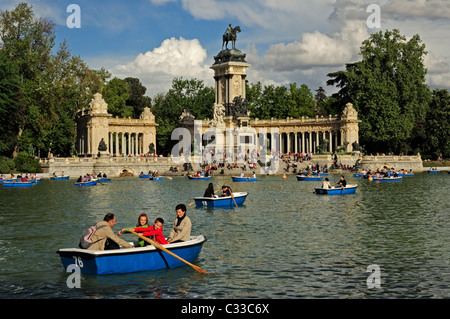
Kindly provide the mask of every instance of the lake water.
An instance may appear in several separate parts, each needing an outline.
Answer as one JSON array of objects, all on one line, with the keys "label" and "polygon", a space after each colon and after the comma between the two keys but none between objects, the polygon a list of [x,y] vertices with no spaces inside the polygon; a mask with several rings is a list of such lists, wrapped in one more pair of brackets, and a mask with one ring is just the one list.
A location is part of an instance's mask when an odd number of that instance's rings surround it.
[{"label": "lake water", "polygon": [[[229,185],[236,191],[250,192],[244,207],[225,209],[210,209],[189,207],[187,212],[193,223],[193,234],[203,234],[208,238],[195,264],[208,271],[209,275],[201,275],[188,266],[167,270],[103,276],[82,275],[81,288],[68,288],[66,282],[69,275],[60,262],[56,249],[76,246],[83,228],[102,220],[106,213],[113,212],[117,217],[116,232],[125,227],[134,226],[140,213],[147,213],[151,221],[160,216],[166,221],[165,236],[175,216],[175,206],[179,203],[187,204],[193,201],[193,197],[202,195],[209,181],[192,181],[185,177],[152,181],[136,178],[123,178],[92,187],[75,187],[74,180],[62,181],[45,180],[31,188],[6,188],[0,185],[0,298],[203,298],[445,298],[449,298],[450,270],[450,244],[448,238],[450,231],[449,174],[442,172],[438,174],[417,173],[414,177],[404,177],[402,182],[375,182],[346,176],[347,182],[359,184],[356,194],[341,196],[323,196],[313,194],[314,187],[320,186],[320,182],[297,181],[292,174],[284,181],[281,176],[261,176],[256,183],[233,183],[230,177],[214,177],[215,190],[223,184]],[[380,288],[369,288],[367,282],[369,275],[368,266],[378,265],[380,270]],[[337,182],[339,175],[330,175],[330,181]],[[134,240],[133,235],[124,235],[126,240]]]}]

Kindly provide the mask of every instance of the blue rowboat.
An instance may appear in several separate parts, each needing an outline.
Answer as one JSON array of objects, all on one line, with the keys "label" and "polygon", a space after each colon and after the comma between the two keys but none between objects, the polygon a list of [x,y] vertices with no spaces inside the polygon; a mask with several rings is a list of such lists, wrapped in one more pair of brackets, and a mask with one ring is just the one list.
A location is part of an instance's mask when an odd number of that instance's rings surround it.
[{"label": "blue rowboat", "polygon": [[257,178],[243,177],[232,177],[232,181],[235,182],[256,182],[257,180]]},{"label": "blue rowboat", "polygon": [[149,180],[157,181],[162,180],[162,179],[161,175],[160,177],[150,177]]},{"label": "blue rowboat", "polygon": [[200,176],[198,177],[190,175],[188,175],[188,178],[192,180],[208,180],[212,179],[212,176],[207,176],[209,177],[204,176]]},{"label": "blue rowboat", "polygon": [[100,178],[100,180],[98,181],[103,182],[110,182],[111,180],[111,178]]},{"label": "blue rowboat", "polygon": [[321,176],[324,175],[330,175],[330,173],[325,173],[321,172],[317,173],[318,172],[313,172],[313,175],[317,176],[317,175]]},{"label": "blue rowboat", "polygon": [[[170,269],[187,264],[165,252],[158,249],[151,245],[148,246],[132,248],[123,248],[112,250],[90,250],[78,248],[69,248],[59,249],[57,252],[65,269],[69,266],[74,264],[79,266],[81,273],[86,274],[98,275],[128,273],[142,271],[150,271],[162,269]],[[207,239],[202,235],[197,236],[192,236],[189,241],[164,245],[164,247],[188,262],[193,263],[198,257],[202,248],[203,244]]]},{"label": "blue rowboat", "polygon": [[3,181],[3,186],[6,187],[30,187],[34,186],[35,183],[33,182],[22,182],[16,181],[8,182],[10,181],[5,181],[4,183]]},{"label": "blue rowboat", "polygon": [[353,185],[348,184],[344,189],[341,187],[333,187],[329,189],[321,188],[315,188],[315,192],[316,194],[325,195],[341,195],[354,194],[356,191],[358,185],[356,184],[351,184]]},{"label": "blue rowboat", "polygon": [[139,178],[150,178],[151,176],[151,174],[142,174],[144,175],[139,175]]},{"label": "blue rowboat", "polygon": [[77,186],[95,186],[97,183],[97,181],[89,181],[87,182],[81,182],[74,184]]},{"label": "blue rowboat", "polygon": [[301,175],[297,175],[297,180],[300,181],[321,181],[321,177],[310,177]]},{"label": "blue rowboat", "polygon": [[232,196],[219,196],[215,195],[214,197],[196,197],[194,198],[196,205],[196,206],[215,207],[234,207],[237,205],[242,205],[245,201],[248,194],[247,192],[234,192],[233,194],[234,198],[234,202]]},{"label": "blue rowboat", "polygon": [[53,176],[49,178],[52,180],[68,180],[70,176]]},{"label": "blue rowboat", "polygon": [[365,176],[365,174],[353,174],[353,177],[360,178]]},{"label": "blue rowboat", "polygon": [[380,178],[374,177],[373,180],[376,181],[389,182],[398,181],[402,181],[402,177],[378,177]]},{"label": "blue rowboat", "polygon": [[440,171],[438,170],[429,170],[426,172],[431,173],[440,173]]},{"label": "blue rowboat", "polygon": [[404,174],[405,177],[412,177],[415,175],[413,174]]}]

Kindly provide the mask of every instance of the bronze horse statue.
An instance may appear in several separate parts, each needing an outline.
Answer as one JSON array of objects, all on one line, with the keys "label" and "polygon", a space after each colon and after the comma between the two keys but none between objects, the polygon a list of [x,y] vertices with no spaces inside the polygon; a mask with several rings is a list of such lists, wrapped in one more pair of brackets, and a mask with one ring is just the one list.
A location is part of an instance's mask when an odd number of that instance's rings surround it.
[{"label": "bronze horse statue", "polygon": [[227,46],[229,41],[233,42],[232,43],[232,49],[235,49],[235,44],[237,37],[237,32],[241,32],[241,30],[239,26],[234,27],[236,28],[231,29],[231,33],[225,33],[223,36],[222,51],[225,43],[225,48],[228,49]]}]

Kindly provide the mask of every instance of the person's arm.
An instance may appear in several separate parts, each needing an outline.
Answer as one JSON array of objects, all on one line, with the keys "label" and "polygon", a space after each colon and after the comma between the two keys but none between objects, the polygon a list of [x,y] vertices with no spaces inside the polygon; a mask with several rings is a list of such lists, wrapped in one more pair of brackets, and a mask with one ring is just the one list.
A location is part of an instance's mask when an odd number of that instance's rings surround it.
[{"label": "person's arm", "polygon": [[192,225],[191,221],[187,219],[184,219],[181,225],[178,227],[180,231],[176,233],[175,233],[173,237],[171,237],[172,241],[176,241],[185,237],[190,236],[191,229]]},{"label": "person's arm", "polygon": [[162,235],[162,229],[160,228],[156,230],[153,228],[148,228],[149,230],[144,232],[142,235],[145,236],[153,236]]},{"label": "person's arm", "polygon": [[106,237],[109,238],[121,246],[126,248],[130,248],[134,247],[134,246],[130,244],[124,240],[123,240],[116,235],[114,234],[113,230],[109,227],[111,229],[107,230],[106,231]]}]

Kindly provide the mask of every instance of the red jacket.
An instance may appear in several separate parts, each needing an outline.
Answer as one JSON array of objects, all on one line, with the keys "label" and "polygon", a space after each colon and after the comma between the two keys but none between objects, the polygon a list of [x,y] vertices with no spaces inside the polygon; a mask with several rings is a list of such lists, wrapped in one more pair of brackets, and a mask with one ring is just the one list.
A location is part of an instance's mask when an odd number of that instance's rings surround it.
[{"label": "red jacket", "polygon": [[151,227],[145,227],[135,228],[135,232],[143,232],[143,234],[141,235],[148,237],[152,236],[156,242],[157,242],[160,244],[168,244],[163,234],[163,227],[160,228],[156,230],[155,231],[154,226],[149,226]]}]

